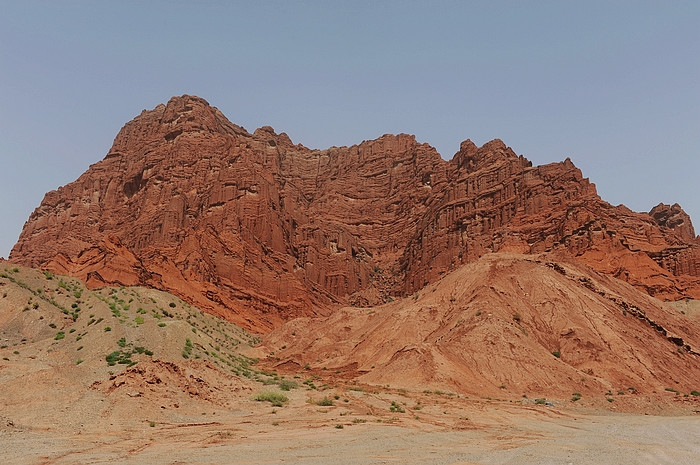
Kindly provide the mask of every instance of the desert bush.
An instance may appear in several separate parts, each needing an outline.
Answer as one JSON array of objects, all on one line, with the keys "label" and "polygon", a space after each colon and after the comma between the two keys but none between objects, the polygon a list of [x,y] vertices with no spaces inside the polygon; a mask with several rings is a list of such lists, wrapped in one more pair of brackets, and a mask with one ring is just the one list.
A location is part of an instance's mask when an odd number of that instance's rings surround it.
[{"label": "desert bush", "polygon": [[193,349],[193,345],[192,341],[188,338],[187,337],[182,353],[183,358],[187,359],[188,358],[189,358],[191,354]]},{"label": "desert bush", "polygon": [[403,407],[395,401],[392,401],[390,408],[390,411],[393,412],[404,413],[405,411]]},{"label": "desert bush", "polygon": [[280,389],[284,391],[289,391],[292,389],[296,389],[299,385],[295,382],[290,380],[282,379],[277,383]]},{"label": "desert bush", "polygon": [[281,393],[273,392],[269,391],[265,391],[259,393],[254,396],[254,400],[261,402],[270,402],[273,406],[280,407],[289,400],[287,396]]},{"label": "desert bush", "polygon": [[321,399],[314,402],[316,405],[321,406],[332,406],[334,405],[333,400],[327,397],[325,397]]}]

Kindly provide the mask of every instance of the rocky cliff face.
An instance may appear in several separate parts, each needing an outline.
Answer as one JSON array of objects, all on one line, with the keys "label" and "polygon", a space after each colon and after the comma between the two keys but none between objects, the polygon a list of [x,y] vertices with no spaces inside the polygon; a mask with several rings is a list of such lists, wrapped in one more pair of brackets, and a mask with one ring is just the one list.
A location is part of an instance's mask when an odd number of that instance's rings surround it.
[{"label": "rocky cliff face", "polygon": [[651,294],[665,298],[700,297],[700,246],[689,219],[679,206],[656,206],[649,215],[606,204],[571,161],[536,167],[496,139],[480,148],[466,140],[450,163],[443,160],[433,148],[408,135],[388,135],[350,147],[311,150],[266,126],[251,133],[229,122],[221,112],[199,97],[181,96],[140,115],[123,127],[106,157],[72,183],[49,193],[30,217],[9,259],[81,277],[94,287],[106,284],[140,284],[168,290],[207,310],[257,331],[266,331],[295,316],[325,313],[336,303],[371,304],[414,291],[457,266],[493,251],[538,252],[557,249],[572,255],[600,271],[617,276]]}]

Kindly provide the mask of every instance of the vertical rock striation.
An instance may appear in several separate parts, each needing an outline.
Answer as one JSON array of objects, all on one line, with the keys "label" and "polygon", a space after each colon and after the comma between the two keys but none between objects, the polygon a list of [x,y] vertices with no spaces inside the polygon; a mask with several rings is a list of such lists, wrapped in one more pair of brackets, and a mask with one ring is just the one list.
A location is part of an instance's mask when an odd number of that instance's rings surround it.
[{"label": "vertical rock striation", "polygon": [[336,304],[374,305],[395,296],[410,293],[460,265],[490,252],[507,251],[526,253],[559,250],[572,255],[597,270],[619,277],[652,295],[669,299],[700,296],[700,245],[689,218],[678,205],[658,205],[647,215],[607,204],[570,160],[537,167],[496,139],[479,148],[467,139],[450,162],[443,161],[435,149],[407,134],[388,135],[353,146],[314,150],[293,143],[288,136],[265,126],[251,133],[227,120],[221,112],[201,98],[184,95],[142,113],[122,128],[105,158],[88,169],[76,181],[47,194],[39,207],[32,213],[9,259],[16,262],[80,276],[92,286],[141,284],[170,291],[207,310],[256,331],[266,331],[295,316],[326,313]]}]

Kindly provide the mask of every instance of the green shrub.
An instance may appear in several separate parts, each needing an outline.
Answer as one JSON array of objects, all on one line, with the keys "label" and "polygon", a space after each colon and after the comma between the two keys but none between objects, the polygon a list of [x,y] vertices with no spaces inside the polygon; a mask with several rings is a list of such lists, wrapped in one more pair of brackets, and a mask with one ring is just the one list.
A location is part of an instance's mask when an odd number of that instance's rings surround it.
[{"label": "green shrub", "polygon": [[113,366],[121,359],[122,353],[121,351],[114,351],[106,356],[106,360],[109,366]]},{"label": "green shrub", "polygon": [[334,405],[332,400],[330,398],[326,397],[314,402],[316,405],[321,406],[332,406]]},{"label": "green shrub", "polygon": [[390,411],[393,412],[404,413],[405,411],[403,407],[395,401],[392,401],[390,408]]},{"label": "green shrub", "polygon": [[65,338],[65,332],[63,331],[59,331],[56,335],[54,339],[56,340],[60,340]]},{"label": "green shrub", "polygon": [[559,350],[556,350],[552,352],[552,355],[556,356],[554,357],[560,358],[561,356],[561,354]]},{"label": "green shrub", "polygon": [[575,402],[581,399],[582,396],[581,393],[576,392],[572,394],[571,402]]},{"label": "green shrub", "polygon": [[299,385],[295,382],[290,380],[282,379],[277,383],[280,389],[284,391],[289,391],[292,389],[296,389]]},{"label": "green shrub", "polygon": [[274,406],[280,407],[289,400],[287,396],[281,393],[267,391],[258,393],[254,396],[254,400],[261,402],[270,402]]},{"label": "green shrub", "polygon": [[153,354],[153,352],[141,346],[138,346],[134,348],[134,352],[141,354],[146,354],[144,355],[152,356]]},{"label": "green shrub", "polygon": [[162,322],[158,323],[159,328],[160,327],[164,327],[167,326],[166,323]]},{"label": "green shrub", "polygon": [[192,341],[188,338],[187,337],[185,345],[182,352],[182,356],[186,359],[190,357],[191,354],[193,349],[193,345]]},{"label": "green shrub", "polygon": [[105,332],[108,332],[112,330],[110,326],[106,326],[104,329]]}]

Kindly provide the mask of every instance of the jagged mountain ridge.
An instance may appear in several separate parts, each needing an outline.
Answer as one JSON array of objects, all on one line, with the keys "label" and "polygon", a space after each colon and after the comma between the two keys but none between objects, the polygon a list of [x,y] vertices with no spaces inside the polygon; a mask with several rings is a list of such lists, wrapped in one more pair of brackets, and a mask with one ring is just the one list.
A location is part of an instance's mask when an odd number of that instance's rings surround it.
[{"label": "jagged mountain ridge", "polygon": [[314,150],[293,143],[287,135],[264,126],[251,133],[227,120],[221,112],[201,98],[184,95],[143,113],[122,128],[105,158],[88,169],[76,181],[47,194],[27,222],[9,258],[16,262],[78,276],[92,286],[108,284],[145,285],[172,292],[194,304],[255,331],[266,331],[294,317],[324,314],[335,304],[372,305],[414,291],[458,266],[490,252],[507,251],[526,253],[564,250],[600,272],[621,278],[652,295],[664,298],[700,297],[700,242],[682,208],[659,205],[649,215],[606,204],[570,160],[536,167],[497,139],[479,148],[467,139],[451,161],[444,161],[435,149],[409,135],[388,135],[353,146]]}]

